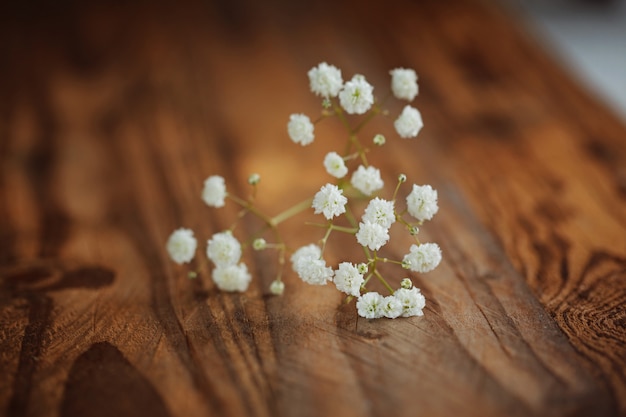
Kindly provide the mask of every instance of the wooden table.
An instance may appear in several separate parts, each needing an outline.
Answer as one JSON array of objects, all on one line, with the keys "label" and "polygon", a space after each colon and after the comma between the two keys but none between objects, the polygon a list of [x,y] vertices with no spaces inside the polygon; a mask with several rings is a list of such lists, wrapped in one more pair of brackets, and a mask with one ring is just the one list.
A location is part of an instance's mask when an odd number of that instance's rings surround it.
[{"label": "wooden table", "polygon": [[[626,128],[517,27],[515,17],[479,0],[364,2],[352,0],[336,3],[239,0],[183,3],[13,2],[0,15],[0,415],[15,416],[458,416],[626,416]],[[413,182],[432,184],[439,192],[440,212],[421,231],[427,240],[440,243],[445,258],[437,271],[413,277],[428,300],[423,318],[365,321],[332,286],[306,286],[291,272],[286,273],[287,290],[281,298],[268,295],[275,271],[272,256],[248,251],[245,256],[255,279],[245,294],[220,293],[209,278],[210,263],[200,255],[191,267],[201,271],[196,280],[168,259],[164,242],[177,226],[194,228],[203,254],[206,238],[230,225],[237,208],[210,209],[198,198],[207,175],[223,174],[231,190],[245,194],[250,172],[262,174],[259,204],[271,213],[312,193],[326,180],[320,162],[339,129],[331,122],[319,130],[316,145],[304,149],[289,142],[285,128],[289,113],[319,114],[319,100],[308,91],[307,70],[323,60],[342,68],[345,77],[362,72],[382,93],[389,82],[388,70],[401,65],[417,69],[421,92],[415,102],[426,123],[417,140],[404,141],[394,136],[390,118],[381,118],[388,140],[377,162],[389,180],[404,171]],[[284,234],[297,241],[312,230],[296,222],[285,224]],[[399,255],[406,249],[402,241],[388,250]]]}]

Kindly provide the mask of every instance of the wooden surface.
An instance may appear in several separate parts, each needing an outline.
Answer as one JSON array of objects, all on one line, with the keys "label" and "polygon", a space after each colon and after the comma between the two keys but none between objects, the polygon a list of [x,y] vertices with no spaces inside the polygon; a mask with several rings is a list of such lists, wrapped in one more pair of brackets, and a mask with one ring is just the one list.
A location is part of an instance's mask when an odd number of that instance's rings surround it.
[{"label": "wooden surface", "polygon": [[[626,416],[626,128],[565,75],[564,71],[520,31],[511,16],[477,0],[319,3],[237,1],[178,3],[14,2],[1,8],[0,27],[0,414],[10,416],[489,416]],[[192,227],[201,241],[231,224],[235,209],[211,210],[198,199],[203,180],[212,173],[225,176],[230,188],[245,194],[247,174],[256,171],[264,177],[260,204],[271,213],[297,201],[320,186],[320,160],[340,128],[331,123],[320,129],[316,145],[306,149],[290,144],[284,128],[290,112],[316,113],[320,102],[308,92],[307,70],[323,60],[341,67],[346,77],[361,72],[382,92],[387,85],[389,69],[399,66],[415,67],[420,77],[420,94],[416,101],[427,125],[416,141],[402,141],[393,136],[390,119],[380,121],[390,141],[376,161],[391,181],[401,171],[416,183],[432,183],[439,191],[441,212],[423,230],[424,236],[441,245],[445,260],[435,272],[415,278],[428,301],[422,318],[369,321],[357,318],[353,304],[342,306],[342,297],[333,287],[309,287],[289,272],[284,297],[269,297],[267,287],[275,274],[269,255],[246,253],[255,280],[244,295],[218,293],[205,271],[194,281],[167,258],[163,244],[176,226]],[[293,239],[307,239],[296,221],[284,230]],[[389,249],[398,256],[405,250],[405,242]],[[201,255],[192,267],[209,269]]]}]

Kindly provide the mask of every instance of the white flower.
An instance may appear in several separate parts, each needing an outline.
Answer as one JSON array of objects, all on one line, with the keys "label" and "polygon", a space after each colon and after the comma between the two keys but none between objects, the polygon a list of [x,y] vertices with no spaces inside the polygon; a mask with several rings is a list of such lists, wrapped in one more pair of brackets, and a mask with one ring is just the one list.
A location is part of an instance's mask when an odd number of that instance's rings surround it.
[{"label": "white flower", "polygon": [[384,297],[380,294],[376,292],[369,292],[359,297],[356,305],[359,316],[369,319],[373,319],[383,317],[383,313],[382,309],[384,301]]},{"label": "white flower", "polygon": [[223,268],[227,266],[235,265],[240,260],[241,254],[241,246],[238,240],[228,231],[215,234],[212,237],[208,242],[207,251],[207,257],[218,267]]},{"label": "white flower", "polygon": [[284,282],[276,280],[271,283],[270,288],[269,287],[270,291],[273,295],[282,295],[284,291],[285,287],[285,286]]},{"label": "white flower", "polygon": [[414,70],[401,68],[397,68],[389,72],[391,73],[392,79],[391,87],[393,93],[396,98],[411,101],[417,96],[418,92],[417,76]]},{"label": "white flower", "polygon": [[299,260],[295,265],[294,269],[303,282],[313,285],[325,285],[328,281],[332,281],[333,275],[333,268],[326,266],[325,260],[321,259],[304,258]]},{"label": "white flower", "polygon": [[423,315],[422,309],[425,307],[425,299],[418,288],[414,287],[408,289],[402,288],[395,291],[394,296],[397,300],[399,300],[402,306],[402,317],[421,316]]},{"label": "white flower", "polygon": [[429,272],[436,268],[439,264],[441,262],[442,256],[440,248],[436,243],[423,243],[419,245],[413,244],[410,248],[410,252],[404,256],[402,263],[404,268],[417,272],[424,273]]},{"label": "white flower", "polygon": [[369,196],[374,192],[384,187],[384,181],[381,179],[380,172],[377,168],[370,166],[366,168],[362,165],[360,165],[351,177],[351,183],[353,186],[364,194]]},{"label": "white flower", "polygon": [[438,212],[438,202],[437,204],[438,196],[437,191],[433,189],[430,185],[419,186],[414,184],[411,193],[406,197],[407,208],[410,215],[420,221],[431,220],[434,215]]},{"label": "white flower", "polygon": [[315,214],[323,213],[324,216],[329,220],[345,212],[345,206],[348,200],[343,194],[343,190],[340,190],[336,185],[330,184],[325,184],[316,194],[313,199],[312,206],[315,210]]},{"label": "white flower", "polygon": [[192,231],[190,229],[180,228],[172,233],[167,241],[166,248],[172,260],[178,264],[188,263],[193,259],[197,246],[197,241],[194,236]]},{"label": "white flower", "polygon": [[311,144],[314,139],[314,126],[310,120],[309,117],[303,114],[292,114],[288,123],[288,133],[292,141],[303,146]]},{"label": "white flower", "polygon": [[371,250],[378,250],[388,242],[389,236],[388,229],[377,223],[365,222],[361,222],[359,225],[359,229],[356,235],[357,240],[360,245],[367,246]]},{"label": "white flower", "polygon": [[394,121],[394,126],[398,134],[403,138],[411,138],[416,137],[423,126],[422,118],[420,112],[416,109],[408,105],[403,108],[403,110],[399,117]]},{"label": "white flower", "polygon": [[325,156],[323,164],[326,170],[329,174],[337,178],[343,178],[347,174],[348,170],[345,164],[344,160],[340,155],[335,152],[330,152]]},{"label": "white flower", "polygon": [[393,319],[399,317],[403,312],[403,305],[401,301],[392,295],[384,298],[382,306],[382,311],[385,317]]},{"label": "white flower", "polygon": [[350,114],[362,114],[366,112],[370,109],[374,102],[373,91],[373,86],[367,82],[364,76],[357,74],[349,81],[345,83],[339,95],[340,104],[345,111]]},{"label": "white flower", "polygon": [[394,202],[382,199],[376,197],[370,201],[363,215],[362,220],[366,222],[377,223],[387,229],[389,229],[396,219],[394,211]]},{"label": "white flower", "polygon": [[321,259],[321,251],[320,247],[314,244],[310,244],[300,248],[291,256],[292,268],[304,282],[315,285],[325,285],[327,281],[332,280],[333,272],[332,268],[326,266],[325,260]]},{"label": "white flower", "polygon": [[226,191],[225,182],[223,177],[216,175],[208,177],[205,181],[202,193],[202,198],[207,205],[218,208],[223,207],[225,203],[224,200],[226,196]]},{"label": "white flower", "polygon": [[314,244],[310,244],[305,246],[301,247],[293,253],[290,259],[291,260],[294,271],[296,271],[296,265],[299,261],[307,259],[319,259],[321,256],[321,249],[318,245]]},{"label": "white flower", "polygon": [[332,65],[327,64],[326,62],[322,62],[316,67],[309,70],[308,75],[310,83],[310,88],[312,92],[319,96],[325,97],[325,98],[337,96],[343,85],[343,81],[341,73],[341,70]]},{"label": "white flower", "polygon": [[357,297],[360,295],[360,288],[364,280],[362,272],[361,274],[357,267],[351,263],[347,262],[341,262],[334,274],[334,282],[338,290],[350,295]]},{"label": "white flower", "polygon": [[232,292],[238,291],[242,292],[246,291],[251,280],[251,276],[248,271],[247,266],[243,263],[231,265],[220,267],[219,266],[213,270],[212,278],[214,282],[220,290]]}]

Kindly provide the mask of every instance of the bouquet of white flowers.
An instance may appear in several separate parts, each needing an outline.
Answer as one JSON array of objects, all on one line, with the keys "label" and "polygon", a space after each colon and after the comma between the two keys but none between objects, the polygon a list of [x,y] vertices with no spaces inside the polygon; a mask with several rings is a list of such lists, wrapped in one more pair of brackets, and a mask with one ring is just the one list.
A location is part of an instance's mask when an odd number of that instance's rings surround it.
[{"label": "bouquet of white flowers", "polygon": [[[228,192],[223,176],[213,175],[205,180],[202,195],[203,202],[212,207],[223,207],[227,199],[241,207],[240,219],[248,212],[258,217],[264,224],[263,229],[251,235],[259,237],[264,230],[272,230],[274,241],[268,242],[262,237],[252,238],[246,245],[256,250],[277,249],[279,270],[278,275],[269,288],[271,293],[277,295],[283,294],[285,287],[282,277],[282,268],[289,253],[293,269],[303,282],[314,285],[324,285],[331,282],[350,299],[355,297],[358,315],[370,319],[421,316],[426,300],[409,278],[402,278],[399,288],[394,289],[380,271],[380,266],[385,263],[394,264],[411,271],[425,273],[437,267],[441,260],[441,251],[437,243],[421,243],[418,237],[419,227],[426,221],[431,220],[438,210],[437,193],[430,185],[413,185],[405,200],[406,206],[400,212],[396,205],[398,192],[407,179],[404,174],[400,174],[391,199],[384,199],[376,195],[385,187],[379,169],[368,163],[366,156],[367,149],[358,136],[363,126],[375,116],[382,113],[382,103],[377,102],[373,94],[374,87],[361,75],[354,75],[350,81],[344,82],[340,69],[322,62],[308,72],[311,91],[322,98],[322,115],[314,122],[305,114],[291,114],[287,126],[287,134],[293,142],[302,146],[310,145],[315,140],[315,125],[326,118],[337,117],[345,127],[348,134],[344,153],[328,152],[323,161],[324,169],[335,179],[334,183],[326,183],[310,198],[272,217],[260,211],[255,205],[256,188],[261,180],[258,174],[251,174],[248,181],[255,189],[252,197],[245,199]],[[215,266],[211,277],[218,288],[225,291],[246,291],[252,278],[245,263],[241,262],[242,244],[233,234],[234,224],[230,229],[213,235],[207,242],[206,254]],[[323,237],[315,242],[293,250],[281,237],[277,225],[310,208],[324,217],[325,223],[314,225],[324,230]],[[332,231],[354,235],[354,240],[363,250],[363,258],[360,262],[342,261],[335,268],[327,265],[324,255]],[[167,249],[172,260],[179,264],[190,262],[196,254],[197,242],[191,230],[182,228],[173,232],[167,243]],[[396,260],[378,256],[379,251],[390,239],[390,227],[398,221],[414,240],[404,258]],[[418,93],[417,75],[414,70],[398,68],[391,71],[391,93],[398,99],[412,102]],[[416,108],[407,104],[394,122],[394,127],[399,136],[406,139],[416,137],[423,126],[421,115]],[[380,281],[389,292],[387,296],[368,290],[367,285],[372,278]],[[369,200],[359,221],[355,216],[353,201]],[[377,146],[385,145],[386,139],[381,133],[373,136],[373,143]],[[361,121],[355,127],[350,124],[349,115],[363,115]],[[348,225],[340,225],[334,221],[344,215]],[[351,163],[358,164],[349,177]]]}]

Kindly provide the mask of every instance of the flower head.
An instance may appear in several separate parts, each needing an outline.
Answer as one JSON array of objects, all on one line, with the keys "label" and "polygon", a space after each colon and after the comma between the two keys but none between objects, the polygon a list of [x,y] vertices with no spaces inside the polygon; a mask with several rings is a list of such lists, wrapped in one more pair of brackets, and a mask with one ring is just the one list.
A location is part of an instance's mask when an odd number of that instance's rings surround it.
[{"label": "flower head", "polygon": [[299,261],[309,259],[319,259],[321,256],[321,249],[318,245],[314,244],[309,244],[298,249],[293,253],[290,259],[291,260],[294,271],[296,270],[296,265]]},{"label": "flower head", "polygon": [[330,152],[325,156],[323,164],[326,170],[329,174],[337,178],[343,178],[347,174],[348,170],[345,164],[344,160],[340,155],[335,152]]},{"label": "flower head", "polygon": [[414,287],[409,289],[401,288],[394,292],[394,297],[399,300],[402,306],[402,317],[421,316],[423,315],[422,309],[425,307],[425,299],[418,288]]},{"label": "flower head", "polygon": [[197,246],[197,241],[194,236],[192,230],[184,228],[179,228],[172,233],[167,241],[166,248],[172,260],[178,264],[188,263],[193,259]]},{"label": "flower head", "polygon": [[329,220],[345,212],[345,206],[348,200],[343,194],[343,190],[340,190],[335,184],[325,184],[316,194],[313,199],[312,206],[315,210],[315,214],[323,213],[324,216]]},{"label": "flower head", "polygon": [[303,114],[291,114],[287,127],[289,136],[293,142],[305,146],[311,144],[314,139],[314,126],[310,120],[309,117]]},{"label": "flower head", "polygon": [[390,296],[384,297],[382,305],[382,311],[384,316],[388,318],[392,318],[393,319],[399,317],[403,312],[403,305],[401,301],[392,295]]},{"label": "flower head", "polygon": [[423,126],[422,118],[420,112],[416,109],[408,105],[403,108],[403,110],[399,117],[394,121],[394,126],[398,134],[403,138],[411,138],[416,137]]},{"label": "flower head", "polygon": [[226,191],[225,182],[223,177],[215,175],[209,177],[205,180],[202,194],[202,198],[205,203],[210,206],[218,208],[224,206],[225,204],[224,200],[226,196]]},{"label": "flower head", "polygon": [[389,236],[388,229],[379,224],[366,221],[359,224],[359,229],[356,235],[357,241],[360,245],[368,247],[371,250],[378,250],[388,242]]},{"label": "flower head", "polygon": [[363,275],[356,266],[348,262],[341,262],[334,274],[334,282],[338,290],[350,295],[357,297],[360,295],[360,288],[364,280]]},{"label": "flower head", "polygon": [[384,297],[380,294],[376,292],[369,292],[362,295],[357,301],[356,305],[359,316],[369,319],[379,318],[384,316],[383,309],[382,309],[384,302]]},{"label": "flower head", "polygon": [[349,81],[345,83],[339,94],[339,98],[341,106],[348,114],[362,114],[366,112],[370,109],[374,102],[373,91],[373,86],[367,82],[364,76],[357,74]]},{"label": "flower head", "polygon": [[376,197],[370,201],[366,209],[362,218],[364,222],[378,223],[385,228],[389,229],[396,219],[394,209],[394,202],[386,200]]},{"label": "flower head", "polygon": [[336,97],[343,86],[343,81],[341,73],[341,70],[332,65],[327,64],[326,62],[322,62],[316,67],[309,70],[308,75],[310,83],[310,88],[313,93],[319,96],[327,98],[330,97]]},{"label": "flower head", "polygon": [[418,92],[417,76],[414,70],[401,68],[397,68],[389,72],[391,73],[392,79],[391,88],[393,93],[396,98],[411,101],[417,96]]},{"label": "flower head", "polygon": [[212,277],[213,280],[219,289],[224,291],[235,292],[235,291],[242,292],[246,291],[251,280],[251,276],[248,271],[247,266],[243,263],[224,266],[219,266],[213,270]]},{"label": "flower head", "polygon": [[410,246],[410,252],[404,256],[402,263],[405,268],[416,272],[423,273],[429,272],[436,268],[439,264],[441,262],[442,256],[440,247],[435,243],[423,243],[418,245],[414,244]]},{"label": "flower head", "polygon": [[384,187],[384,181],[381,179],[380,172],[377,168],[370,166],[366,168],[361,164],[353,173],[351,179],[351,183],[353,186],[364,194],[369,196],[374,192]]},{"label": "flower head", "polygon": [[438,193],[429,185],[418,186],[414,184],[411,193],[407,196],[406,201],[409,214],[420,221],[431,220],[434,215],[438,212]]},{"label": "flower head", "polygon": [[303,281],[312,285],[325,285],[328,281],[332,281],[334,270],[326,265],[325,259],[310,259],[300,259],[295,265],[295,271],[301,279]]},{"label": "flower head", "polygon": [[236,264],[240,260],[242,251],[241,250],[241,246],[238,240],[228,231],[215,234],[212,237],[208,242],[207,251],[207,256],[217,267],[222,268]]}]

